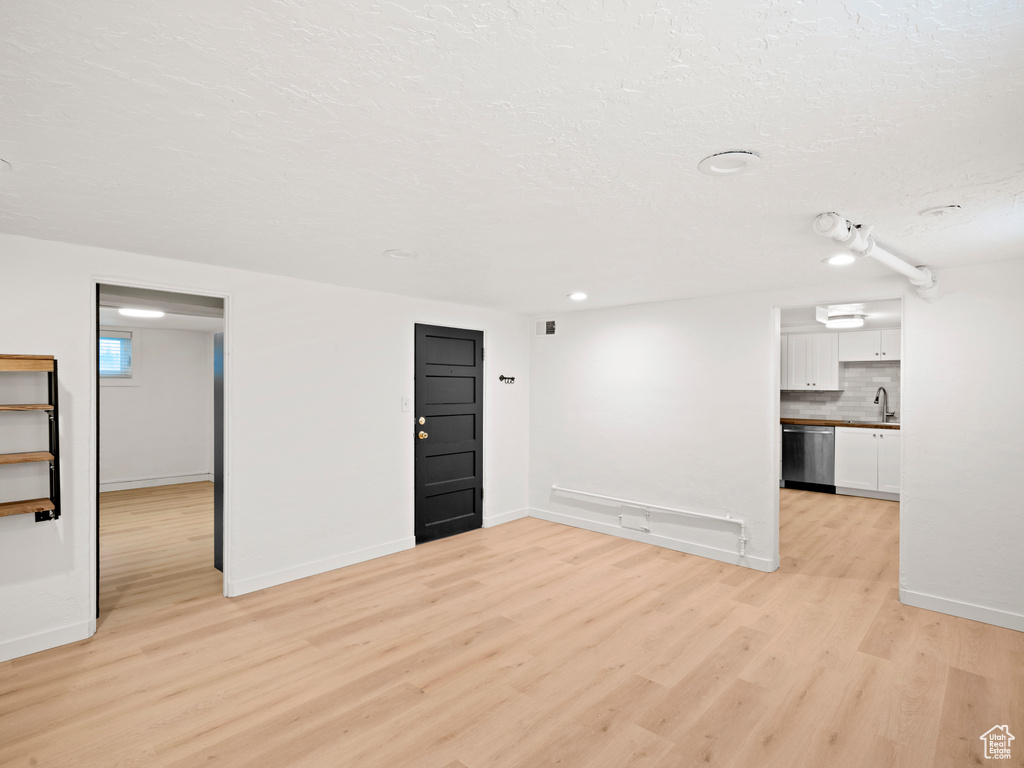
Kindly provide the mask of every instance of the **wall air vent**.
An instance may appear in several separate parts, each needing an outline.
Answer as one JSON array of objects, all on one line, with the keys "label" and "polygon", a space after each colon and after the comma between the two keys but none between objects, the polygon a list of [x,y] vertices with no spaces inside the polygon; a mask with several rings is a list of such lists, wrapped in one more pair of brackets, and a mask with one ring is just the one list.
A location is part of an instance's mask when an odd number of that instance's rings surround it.
[{"label": "wall air vent", "polygon": [[536,321],[536,336],[540,336],[555,335],[556,323],[553,319],[546,321]]}]

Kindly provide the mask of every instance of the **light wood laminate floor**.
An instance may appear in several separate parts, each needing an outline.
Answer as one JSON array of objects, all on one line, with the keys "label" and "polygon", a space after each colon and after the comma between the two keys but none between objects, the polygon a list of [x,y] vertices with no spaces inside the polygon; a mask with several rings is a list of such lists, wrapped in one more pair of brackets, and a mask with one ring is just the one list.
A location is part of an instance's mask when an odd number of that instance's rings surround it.
[{"label": "light wood laminate floor", "polygon": [[221,575],[212,568],[212,487],[198,484],[103,494],[103,574],[101,631],[89,640],[0,664],[0,766],[96,767],[299,766],[379,768],[630,767],[965,766],[986,764],[979,735],[1000,723],[1017,735],[1013,759],[998,764],[1024,767],[1024,634],[898,604],[896,503],[782,490],[782,569],[767,574],[530,518],[424,545],[412,550],[230,600],[221,597]]}]

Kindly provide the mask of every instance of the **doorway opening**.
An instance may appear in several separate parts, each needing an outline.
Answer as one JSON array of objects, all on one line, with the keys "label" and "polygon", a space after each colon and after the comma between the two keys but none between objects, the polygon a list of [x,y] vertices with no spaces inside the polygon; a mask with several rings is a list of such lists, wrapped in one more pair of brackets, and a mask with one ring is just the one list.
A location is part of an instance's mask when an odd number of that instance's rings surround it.
[{"label": "doorway opening", "polygon": [[835,552],[827,558],[843,574],[855,567],[856,554],[844,551],[843,526],[868,526],[877,535],[879,547],[889,547],[893,554],[885,580],[897,585],[902,446],[902,298],[824,303],[779,309],[779,425],[777,433],[779,501],[779,551],[782,568],[787,565],[787,545],[820,536],[821,547]]},{"label": "doorway opening", "polygon": [[224,557],[224,371],[225,299],[220,297],[97,282],[96,289],[97,362],[96,367],[96,615],[101,624],[113,611],[144,612],[195,597],[225,594]]}]

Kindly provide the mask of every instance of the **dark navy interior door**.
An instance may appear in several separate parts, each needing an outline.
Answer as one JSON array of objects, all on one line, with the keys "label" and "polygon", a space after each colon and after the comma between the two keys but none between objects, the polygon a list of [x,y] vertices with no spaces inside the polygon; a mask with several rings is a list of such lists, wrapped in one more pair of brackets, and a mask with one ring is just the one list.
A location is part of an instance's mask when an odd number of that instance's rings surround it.
[{"label": "dark navy interior door", "polygon": [[413,426],[413,438],[415,442],[415,532],[417,544],[482,527],[482,490],[483,332],[417,324],[415,328],[415,422]]}]

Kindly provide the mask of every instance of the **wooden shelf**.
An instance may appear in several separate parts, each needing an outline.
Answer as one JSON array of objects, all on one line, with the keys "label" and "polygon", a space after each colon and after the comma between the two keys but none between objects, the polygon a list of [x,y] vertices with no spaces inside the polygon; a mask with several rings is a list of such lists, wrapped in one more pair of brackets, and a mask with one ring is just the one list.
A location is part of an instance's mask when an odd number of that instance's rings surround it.
[{"label": "wooden shelf", "polygon": [[38,499],[0,503],[0,517],[12,515],[34,513],[54,510],[55,506],[53,502],[47,498]]},{"label": "wooden shelf", "polygon": [[54,356],[27,355],[0,355],[0,371],[12,372],[17,371],[33,371],[52,372],[54,369]]},{"label": "wooden shelf", "polygon": [[[60,472],[58,386],[57,361],[52,355],[26,355],[0,354],[0,373],[11,372],[29,372],[34,374],[33,378],[41,373],[46,373],[47,397],[48,403],[0,403],[0,414],[19,412],[49,412],[49,419],[35,420],[36,427],[47,434],[47,450],[15,453],[0,453],[0,466],[36,463],[33,474],[46,476],[49,487],[47,498],[0,503],[0,517],[14,515],[35,513],[35,522],[55,521],[61,517],[61,493]],[[12,394],[0,395],[5,400],[20,398]],[[6,377],[0,377],[5,381],[12,381]],[[39,464],[48,465],[44,470]]]},{"label": "wooden shelf", "polygon": [[48,452],[26,452],[24,453],[0,454],[0,465],[50,461],[54,461],[54,456]]}]

